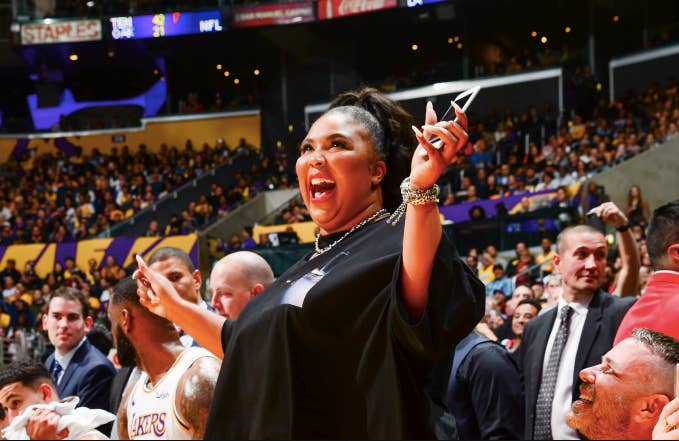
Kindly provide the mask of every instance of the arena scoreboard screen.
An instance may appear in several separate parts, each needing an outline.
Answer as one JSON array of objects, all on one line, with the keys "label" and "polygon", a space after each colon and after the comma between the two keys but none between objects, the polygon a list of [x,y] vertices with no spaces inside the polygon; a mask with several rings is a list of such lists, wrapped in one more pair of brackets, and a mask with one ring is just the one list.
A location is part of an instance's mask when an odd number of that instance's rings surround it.
[{"label": "arena scoreboard screen", "polygon": [[211,10],[207,11],[187,12],[178,12],[138,16],[110,17],[111,31],[111,37],[115,40],[149,38],[157,38],[193,34],[216,32],[222,31],[222,18],[219,10]]}]

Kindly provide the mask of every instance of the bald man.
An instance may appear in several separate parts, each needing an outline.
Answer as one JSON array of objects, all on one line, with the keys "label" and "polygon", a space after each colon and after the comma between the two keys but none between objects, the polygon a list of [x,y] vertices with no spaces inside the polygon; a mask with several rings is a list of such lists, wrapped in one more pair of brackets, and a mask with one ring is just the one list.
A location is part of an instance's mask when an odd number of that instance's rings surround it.
[{"label": "bald man", "polygon": [[227,319],[235,320],[248,302],[271,284],[275,279],[271,268],[264,258],[255,253],[247,251],[239,251],[225,256],[214,265],[209,281],[209,285],[211,296],[211,305],[219,315]]}]

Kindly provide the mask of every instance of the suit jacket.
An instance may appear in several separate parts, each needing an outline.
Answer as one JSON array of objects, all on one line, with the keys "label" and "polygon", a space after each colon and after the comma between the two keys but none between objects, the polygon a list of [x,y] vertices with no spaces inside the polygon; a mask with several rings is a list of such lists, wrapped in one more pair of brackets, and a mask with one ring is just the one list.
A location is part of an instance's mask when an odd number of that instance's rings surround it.
[{"label": "suit jacket", "polygon": [[[60,398],[64,398],[68,396],[78,396],[80,400],[77,406],[109,411],[109,400],[112,381],[116,372],[114,367],[108,359],[86,339],[74,355],[57,386],[57,391]],[[54,359],[54,352],[47,359],[45,363],[48,370],[52,367]]]},{"label": "suit jacket", "polygon": [[[634,302],[635,298],[622,298],[616,297],[599,290],[594,294],[589,306],[575,361],[573,381],[573,401],[579,397],[579,386],[581,382],[579,374],[582,369],[599,364],[602,356],[612,348],[615,335],[624,315]],[[541,383],[544,357],[548,341],[557,313],[557,307],[531,320],[525,327],[521,344],[516,354],[523,381],[525,404],[525,414],[524,439],[532,439],[534,423],[536,401]]]},{"label": "suit jacket", "polygon": [[129,379],[135,367],[121,367],[116,374],[112,381],[110,392],[109,408],[111,413],[116,414]]}]

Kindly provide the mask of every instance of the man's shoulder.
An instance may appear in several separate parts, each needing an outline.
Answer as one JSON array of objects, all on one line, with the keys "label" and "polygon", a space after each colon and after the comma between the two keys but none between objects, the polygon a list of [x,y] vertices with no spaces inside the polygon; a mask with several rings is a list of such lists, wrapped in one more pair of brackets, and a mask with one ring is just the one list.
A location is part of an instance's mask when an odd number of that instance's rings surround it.
[{"label": "man's shoulder", "polygon": [[636,301],[636,297],[620,297],[607,293],[603,291],[599,291],[597,294],[601,299],[601,305],[604,311],[609,311],[613,313],[622,311],[623,313],[627,311]]},{"label": "man's shoulder", "polygon": [[82,345],[85,346],[78,351],[82,354],[80,358],[82,364],[86,365],[89,368],[94,368],[100,366],[104,366],[110,370],[115,374],[115,369],[113,365],[109,359],[99,350],[88,342],[86,342]]},{"label": "man's shoulder", "polygon": [[546,307],[549,309],[547,311],[530,320],[525,326],[524,335],[526,331],[531,331],[531,332],[535,329],[542,329],[542,328],[550,325],[553,321],[556,315],[556,307]]},{"label": "man's shoulder", "polygon": [[478,367],[483,371],[493,372],[497,369],[501,369],[508,363],[514,363],[508,351],[500,344],[491,340],[486,340],[478,343],[470,350],[468,355],[463,362]]},{"label": "man's shoulder", "polygon": [[183,363],[183,371],[179,377],[178,385],[182,385],[187,380],[193,377],[198,379],[207,378],[211,378],[218,374],[221,367],[221,360],[207,350],[201,347],[195,346],[186,349],[181,358],[186,357]]}]

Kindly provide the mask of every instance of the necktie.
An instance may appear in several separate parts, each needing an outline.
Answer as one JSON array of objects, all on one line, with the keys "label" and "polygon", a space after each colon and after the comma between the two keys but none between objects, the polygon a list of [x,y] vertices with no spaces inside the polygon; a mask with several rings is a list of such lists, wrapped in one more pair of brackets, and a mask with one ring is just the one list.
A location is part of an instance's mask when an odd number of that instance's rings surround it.
[{"label": "necktie", "polygon": [[533,439],[538,440],[552,440],[551,419],[553,398],[561,356],[568,337],[570,321],[573,310],[570,306],[566,305],[560,309],[560,324],[550,352],[547,367],[544,373],[540,387],[536,403],[536,409],[533,435]]},{"label": "necktie", "polygon": [[56,385],[58,385],[60,378],[61,374],[63,371],[63,369],[60,363],[55,359],[54,362],[52,372],[52,376]]}]

